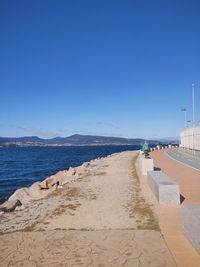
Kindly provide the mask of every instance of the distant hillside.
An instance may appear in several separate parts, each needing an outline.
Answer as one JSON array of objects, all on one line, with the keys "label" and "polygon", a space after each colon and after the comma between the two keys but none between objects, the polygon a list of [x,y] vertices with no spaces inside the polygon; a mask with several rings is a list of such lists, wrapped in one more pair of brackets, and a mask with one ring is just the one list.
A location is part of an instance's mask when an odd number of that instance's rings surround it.
[{"label": "distant hillside", "polygon": [[[10,143],[37,143],[49,145],[55,144],[60,145],[66,144],[73,145],[86,145],[97,144],[95,145],[104,144],[116,144],[127,145],[125,144],[134,145],[141,145],[145,140],[143,139],[132,139],[116,137],[95,136],[89,135],[80,135],[76,134],[68,137],[58,137],[50,139],[43,139],[36,136],[13,138],[4,137],[0,137],[0,142],[1,144],[5,143],[9,144]],[[159,142],[160,141],[152,140],[147,140],[150,144],[158,144]]]}]

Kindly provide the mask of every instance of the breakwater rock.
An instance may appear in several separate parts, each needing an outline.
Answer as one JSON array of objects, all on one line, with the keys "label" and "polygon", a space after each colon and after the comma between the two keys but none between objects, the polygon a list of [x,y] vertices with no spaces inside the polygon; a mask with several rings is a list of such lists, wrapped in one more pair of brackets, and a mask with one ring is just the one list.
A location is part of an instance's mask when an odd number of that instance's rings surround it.
[{"label": "breakwater rock", "polygon": [[0,220],[1,222],[0,231],[6,232],[7,231],[20,230],[26,227],[30,227],[36,220],[44,218],[46,214],[53,211],[60,205],[61,199],[66,192],[68,192],[69,188],[74,182],[89,176],[94,175],[98,175],[100,169],[104,167],[105,163],[103,158],[97,158],[97,159],[86,162],[79,166],[74,168],[70,168],[67,170],[57,172],[56,174],[46,178],[42,181],[35,182],[29,187],[21,188],[17,190],[11,195],[7,201],[0,205]]}]

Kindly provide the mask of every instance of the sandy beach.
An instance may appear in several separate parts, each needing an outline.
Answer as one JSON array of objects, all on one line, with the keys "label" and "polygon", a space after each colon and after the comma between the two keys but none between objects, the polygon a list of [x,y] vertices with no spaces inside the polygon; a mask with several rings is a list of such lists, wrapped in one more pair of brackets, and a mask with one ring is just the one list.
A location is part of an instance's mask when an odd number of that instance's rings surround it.
[{"label": "sandy beach", "polygon": [[154,215],[150,204],[145,198],[135,168],[135,163],[138,153],[137,151],[127,151],[121,153],[113,154],[108,157],[94,160],[68,172],[60,172],[50,179],[59,179],[59,186],[48,194],[49,189],[43,190],[45,197],[23,203],[23,209],[8,213],[3,213],[0,217],[0,228],[2,235],[0,240],[1,258],[0,266],[145,266],[176,266],[173,259],[159,230],[158,223]]}]

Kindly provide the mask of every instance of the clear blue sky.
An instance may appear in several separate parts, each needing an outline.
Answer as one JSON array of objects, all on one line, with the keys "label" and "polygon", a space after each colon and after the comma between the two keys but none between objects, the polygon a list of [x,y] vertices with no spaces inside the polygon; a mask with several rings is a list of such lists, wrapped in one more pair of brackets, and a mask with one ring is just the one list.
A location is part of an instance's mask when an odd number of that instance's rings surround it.
[{"label": "clear blue sky", "polygon": [[155,138],[164,137],[177,137],[184,124],[184,117],[179,108],[185,107],[189,109],[188,119],[191,119],[191,83],[196,82],[196,117],[200,119],[200,0],[194,0],[136,0],[23,0],[0,0],[0,100],[0,136],[17,136],[38,135],[45,138],[56,136],[68,136],[74,133],[131,137]]}]

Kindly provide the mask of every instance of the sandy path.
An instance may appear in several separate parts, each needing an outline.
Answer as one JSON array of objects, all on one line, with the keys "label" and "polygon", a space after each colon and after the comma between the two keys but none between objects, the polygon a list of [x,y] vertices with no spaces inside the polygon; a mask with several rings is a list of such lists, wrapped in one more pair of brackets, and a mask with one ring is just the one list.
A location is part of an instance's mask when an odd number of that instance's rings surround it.
[{"label": "sandy path", "polygon": [[[131,188],[133,187],[132,168],[132,159],[137,152],[125,152],[122,154],[116,154],[110,157],[104,158],[104,167],[97,174],[86,177],[69,185],[71,188],[75,188],[78,193],[76,194],[64,203],[62,203],[63,207],[70,204],[74,206],[73,214],[66,209],[62,214],[52,215],[44,220],[45,229],[65,228],[66,229],[121,229],[134,228],[137,226],[134,219],[130,217],[129,209],[127,207],[130,201],[131,195]],[[91,193],[93,197],[89,197]]]}]

